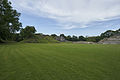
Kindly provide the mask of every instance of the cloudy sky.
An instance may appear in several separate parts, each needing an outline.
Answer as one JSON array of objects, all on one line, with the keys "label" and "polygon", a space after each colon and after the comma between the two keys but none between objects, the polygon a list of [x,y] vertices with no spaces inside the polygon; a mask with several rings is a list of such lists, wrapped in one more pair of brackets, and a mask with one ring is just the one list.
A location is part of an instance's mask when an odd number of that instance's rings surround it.
[{"label": "cloudy sky", "polygon": [[24,28],[27,25],[31,25],[35,26],[38,32],[47,34],[51,34],[56,33],[54,34],[59,34],[63,33],[67,35],[75,35],[94,36],[98,35],[103,32],[110,29],[113,30],[120,28],[120,0],[9,0],[12,2],[12,6],[16,9],[21,13],[20,21],[22,22]]}]

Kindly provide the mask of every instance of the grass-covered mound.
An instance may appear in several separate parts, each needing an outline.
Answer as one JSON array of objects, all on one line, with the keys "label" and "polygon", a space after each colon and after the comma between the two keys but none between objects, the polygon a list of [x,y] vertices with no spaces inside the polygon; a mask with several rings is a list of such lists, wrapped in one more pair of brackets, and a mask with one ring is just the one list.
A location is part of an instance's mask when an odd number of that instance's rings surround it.
[{"label": "grass-covered mound", "polygon": [[31,43],[56,43],[60,41],[58,41],[54,38],[50,36],[37,35],[33,36],[35,37],[25,39],[20,42]]},{"label": "grass-covered mound", "polygon": [[20,44],[13,43],[15,44],[6,44],[0,45],[0,80],[120,80],[120,45],[109,45],[91,44],[93,45],[87,44],[42,44],[38,44],[30,43],[32,44],[26,43]]}]

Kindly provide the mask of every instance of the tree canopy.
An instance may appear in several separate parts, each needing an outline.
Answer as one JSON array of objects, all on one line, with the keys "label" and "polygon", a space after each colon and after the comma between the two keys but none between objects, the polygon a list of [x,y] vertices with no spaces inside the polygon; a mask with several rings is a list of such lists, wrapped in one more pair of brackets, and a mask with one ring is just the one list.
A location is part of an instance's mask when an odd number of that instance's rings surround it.
[{"label": "tree canopy", "polygon": [[22,25],[19,21],[19,19],[20,13],[19,13],[15,10],[12,8],[11,4],[12,3],[7,0],[0,0],[0,40],[5,40],[11,38],[13,33],[17,32],[18,31],[19,31],[22,26]]},{"label": "tree canopy", "polygon": [[22,38],[30,38],[34,37],[34,32],[35,34],[36,30],[34,26],[27,26],[23,29],[21,29],[20,33]]}]

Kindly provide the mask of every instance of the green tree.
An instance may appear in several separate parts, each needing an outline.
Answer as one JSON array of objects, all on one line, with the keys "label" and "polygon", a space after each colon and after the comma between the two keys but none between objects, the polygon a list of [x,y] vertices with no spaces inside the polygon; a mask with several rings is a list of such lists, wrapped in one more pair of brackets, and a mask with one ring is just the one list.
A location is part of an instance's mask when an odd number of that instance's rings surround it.
[{"label": "green tree", "polygon": [[78,37],[74,35],[72,37],[72,41],[78,41]]},{"label": "green tree", "polygon": [[56,34],[52,34],[50,35],[54,38],[58,36]]},{"label": "green tree", "polygon": [[22,26],[22,25],[19,21],[19,19],[20,13],[19,13],[15,10],[12,8],[11,4],[12,3],[7,0],[0,0],[0,41],[2,39],[3,40],[7,40],[13,37],[11,36],[18,31],[19,31]]},{"label": "green tree", "polygon": [[102,36],[100,37],[104,38],[108,38],[114,35],[115,35],[115,31],[109,30],[108,30],[100,35]]},{"label": "green tree", "polygon": [[67,37],[66,35],[66,40],[71,41],[72,41],[72,38],[69,34]]},{"label": "green tree", "polygon": [[20,34],[23,39],[28,38],[33,38],[35,34],[33,34],[37,31],[36,30],[34,26],[27,26],[23,29],[21,29]]},{"label": "green tree", "polygon": [[87,40],[83,37],[85,36],[79,36],[79,41],[84,41]]},{"label": "green tree", "polygon": [[60,38],[61,37],[67,38],[66,37],[64,34],[60,34]]},{"label": "green tree", "polygon": [[120,35],[120,29],[119,29],[114,32],[119,35]]}]

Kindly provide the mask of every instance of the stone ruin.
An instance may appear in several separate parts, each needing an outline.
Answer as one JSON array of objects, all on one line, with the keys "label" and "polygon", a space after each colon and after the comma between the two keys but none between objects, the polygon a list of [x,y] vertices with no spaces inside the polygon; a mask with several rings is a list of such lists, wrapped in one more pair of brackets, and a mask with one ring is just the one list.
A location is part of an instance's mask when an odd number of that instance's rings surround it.
[{"label": "stone ruin", "polygon": [[57,40],[61,42],[63,42],[68,41],[62,36],[57,36],[56,39]]},{"label": "stone ruin", "polygon": [[102,44],[120,44],[120,35],[115,35],[109,38],[106,38],[100,41],[99,43]]}]

